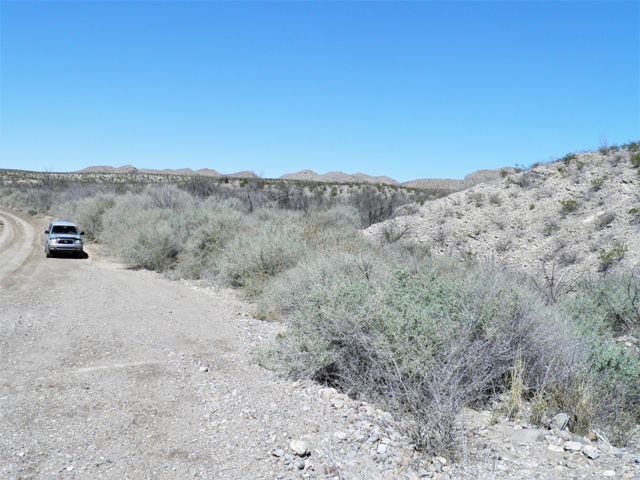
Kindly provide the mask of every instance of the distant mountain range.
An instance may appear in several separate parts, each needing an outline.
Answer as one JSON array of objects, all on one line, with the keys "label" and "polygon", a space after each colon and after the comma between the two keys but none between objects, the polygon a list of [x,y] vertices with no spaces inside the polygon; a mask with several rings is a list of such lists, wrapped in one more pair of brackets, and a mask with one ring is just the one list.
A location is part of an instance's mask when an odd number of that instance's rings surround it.
[{"label": "distant mountain range", "polygon": [[[465,176],[464,180],[444,179],[420,179],[401,183],[386,176],[371,176],[361,173],[357,173],[352,175],[341,172],[331,172],[321,175],[309,170],[305,170],[295,173],[283,175],[277,179],[334,183],[374,183],[403,186],[412,188],[454,190],[460,190],[484,182],[499,179],[503,170],[510,174],[514,172],[514,167],[506,167],[502,169],[480,170]],[[189,168],[155,170],[157,169],[138,169],[130,165],[116,168],[109,166],[93,166],[72,173],[111,174],[149,174],[186,175],[195,175],[211,177],[250,178],[259,178],[254,172],[244,171],[227,175],[223,175],[212,169],[202,169],[195,171]]]}]

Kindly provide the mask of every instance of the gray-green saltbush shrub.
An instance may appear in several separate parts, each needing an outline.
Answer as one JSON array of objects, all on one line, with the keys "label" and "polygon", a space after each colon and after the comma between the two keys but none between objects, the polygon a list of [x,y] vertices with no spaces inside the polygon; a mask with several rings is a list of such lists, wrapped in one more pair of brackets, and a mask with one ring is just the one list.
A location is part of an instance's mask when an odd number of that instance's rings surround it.
[{"label": "gray-green saltbush shrub", "polygon": [[332,252],[322,251],[318,254],[304,258],[297,265],[285,272],[278,278],[273,281],[265,299],[269,308],[275,311],[278,316],[287,315],[299,311],[306,302],[306,297],[311,294],[315,288],[330,288],[333,284],[354,278],[359,278],[363,280],[383,282],[389,275],[388,264],[372,251],[350,252],[337,250]]},{"label": "gray-green saltbush shrub", "polygon": [[205,277],[213,278],[220,273],[218,262],[223,258],[226,246],[239,234],[250,232],[249,227],[250,222],[249,218],[230,206],[229,202],[221,202],[214,199],[207,199],[192,213],[191,226],[188,236],[179,255],[176,274],[180,277],[195,279]]},{"label": "gray-green saltbush shrub", "polygon": [[407,427],[417,445],[434,452],[446,453],[454,443],[453,420],[460,406],[487,401],[495,393],[504,389],[517,355],[524,361],[524,382],[530,395],[567,377],[580,356],[563,325],[541,305],[537,296],[525,288],[520,281],[496,270],[463,271],[460,267],[445,260],[426,261],[416,272],[395,268],[389,281],[377,281],[343,271],[329,280],[321,276],[293,309],[286,336],[274,351],[275,357],[287,367],[290,374],[297,377],[309,377],[335,386],[354,395],[387,403],[409,416]]},{"label": "gray-green saltbush shrub", "polygon": [[104,225],[103,237],[106,243],[112,247],[119,257],[132,267],[163,271],[167,270],[175,261],[184,239],[181,238],[180,217],[177,213],[169,210],[157,208],[135,210],[127,207],[136,202],[120,202],[113,209],[106,213],[103,221]]},{"label": "gray-green saltbush shrub", "polygon": [[269,225],[262,225],[250,235],[239,235],[225,248],[224,255],[219,264],[221,277],[232,286],[243,287],[250,298],[261,293],[265,282],[292,267],[304,256],[305,248],[299,234],[295,229]]},{"label": "gray-green saltbush shrub", "polygon": [[640,421],[640,359],[636,352],[615,340],[620,335],[640,336],[640,274],[637,268],[629,271],[618,271],[605,276],[587,279],[579,283],[576,293],[567,303],[567,308],[574,319],[574,325],[582,338],[591,368],[591,383],[598,385],[597,395],[609,401],[597,414],[597,421],[611,431],[613,441],[623,444],[627,437],[629,427]]},{"label": "gray-green saltbush shrub", "polygon": [[85,197],[74,201],[64,202],[56,206],[52,212],[55,217],[62,218],[76,223],[85,233],[85,239],[95,241],[99,238],[102,232],[102,223],[104,215],[107,211],[115,206],[116,200],[116,195],[112,193],[98,193],[97,195]]}]

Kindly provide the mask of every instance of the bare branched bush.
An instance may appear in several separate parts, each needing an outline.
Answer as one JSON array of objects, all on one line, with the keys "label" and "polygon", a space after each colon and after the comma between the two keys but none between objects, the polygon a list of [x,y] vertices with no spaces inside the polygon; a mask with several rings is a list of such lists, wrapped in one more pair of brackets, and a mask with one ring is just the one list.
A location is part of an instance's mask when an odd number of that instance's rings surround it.
[{"label": "bare branched bush", "polygon": [[441,248],[444,248],[449,237],[449,233],[444,227],[440,226],[439,226],[433,236],[433,242]]},{"label": "bare branched bush", "polygon": [[383,240],[387,243],[393,243],[397,242],[405,237],[411,230],[409,225],[400,225],[390,222],[388,222],[383,225],[382,230]]},{"label": "bare branched bush", "polygon": [[560,267],[567,267],[576,263],[579,259],[578,253],[571,251],[565,251],[560,253],[557,260]]},{"label": "bare branched bush", "polygon": [[539,267],[538,274],[532,279],[540,292],[545,299],[547,304],[552,304],[556,302],[565,295],[573,291],[579,278],[575,273],[568,269],[562,271],[558,262],[553,261],[550,265],[544,262]]},{"label": "bare branched bush", "polygon": [[411,202],[410,198],[404,195],[395,193],[390,194],[386,192],[381,192],[376,188],[372,186],[365,186],[359,191],[350,196],[349,203],[355,206],[360,212],[362,223],[364,227],[390,219],[394,217],[395,210],[400,206]]}]

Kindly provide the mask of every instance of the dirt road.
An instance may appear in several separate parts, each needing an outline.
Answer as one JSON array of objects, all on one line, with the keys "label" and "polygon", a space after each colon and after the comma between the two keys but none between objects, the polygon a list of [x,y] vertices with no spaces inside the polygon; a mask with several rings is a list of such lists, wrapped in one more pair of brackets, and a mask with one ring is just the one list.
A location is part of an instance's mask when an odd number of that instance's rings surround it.
[{"label": "dirt road", "polygon": [[257,321],[248,315],[249,306],[236,299],[233,291],[170,281],[155,273],[131,270],[102,258],[89,248],[89,259],[45,258],[43,243],[46,221],[0,207],[0,430],[0,478],[114,478],[181,478],[185,476],[208,478],[275,478],[279,470],[270,452],[277,446],[286,447],[294,434],[303,434],[308,426],[296,416],[307,415],[291,384],[248,362],[250,348],[274,336],[281,326]]}]

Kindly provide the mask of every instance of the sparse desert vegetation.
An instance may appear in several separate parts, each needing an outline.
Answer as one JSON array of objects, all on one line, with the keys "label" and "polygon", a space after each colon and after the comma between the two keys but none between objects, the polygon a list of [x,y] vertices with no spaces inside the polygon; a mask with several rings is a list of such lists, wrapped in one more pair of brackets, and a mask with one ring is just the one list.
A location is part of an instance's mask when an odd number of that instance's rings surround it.
[{"label": "sparse desert vegetation", "polygon": [[48,215],[76,222],[90,238],[132,267],[156,270],[175,278],[198,278],[239,288],[253,302],[257,318],[287,322],[287,330],[274,345],[257,353],[255,360],[294,377],[318,380],[360,399],[374,401],[397,413],[417,449],[457,459],[455,417],[466,406],[498,408],[505,417],[526,416],[532,423],[545,424],[558,412],[567,413],[576,434],[598,429],[619,445],[626,444],[640,420],[640,290],[638,213],[640,192],[635,160],[639,146],[635,143],[602,152],[569,154],[558,161],[525,169],[503,169],[499,180],[446,196],[447,191],[428,191],[394,185],[344,184],[258,179],[228,179],[168,176],[152,183],[153,176],[82,177],[6,172],[0,185],[0,202],[37,215]]}]

